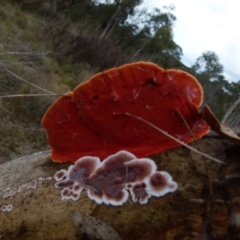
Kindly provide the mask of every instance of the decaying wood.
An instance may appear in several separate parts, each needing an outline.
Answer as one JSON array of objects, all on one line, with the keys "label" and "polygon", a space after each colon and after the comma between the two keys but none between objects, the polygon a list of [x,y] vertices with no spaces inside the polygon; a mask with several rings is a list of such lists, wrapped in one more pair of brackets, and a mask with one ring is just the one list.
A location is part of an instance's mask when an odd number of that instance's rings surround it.
[{"label": "decaying wood", "polygon": [[79,213],[75,211],[72,213],[72,217],[73,221],[78,228],[87,235],[89,239],[96,239],[96,238],[100,240],[122,240],[122,239],[114,229],[110,226],[104,222],[94,217],[84,214]]},{"label": "decaying wood", "polygon": [[122,239],[229,239],[240,239],[240,151],[239,147],[216,135],[210,134],[197,142],[204,152],[226,163],[226,166],[207,160],[213,191],[213,200],[210,196],[208,181],[203,163],[202,157],[183,147],[152,156],[160,170],[168,171],[179,186],[176,192],[160,198],[152,197],[148,203],[144,205],[132,203],[130,197],[128,202],[119,207],[102,205],[98,205],[87,197],[86,192],[82,193],[79,201],[61,201],[60,190],[54,187],[55,182],[53,178],[55,172],[61,169],[66,169],[70,164],[59,164],[51,161],[49,151],[38,153],[11,161],[0,165],[0,238],[4,240],[23,239],[83,239],[83,233],[75,225],[71,216],[72,211],[92,216],[105,222],[115,230]]}]

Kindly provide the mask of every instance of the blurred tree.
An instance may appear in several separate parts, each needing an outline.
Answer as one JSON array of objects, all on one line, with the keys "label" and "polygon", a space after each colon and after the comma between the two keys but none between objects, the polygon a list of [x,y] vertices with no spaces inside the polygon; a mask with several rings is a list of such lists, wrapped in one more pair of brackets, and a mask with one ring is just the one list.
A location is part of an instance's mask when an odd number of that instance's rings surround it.
[{"label": "blurred tree", "polygon": [[[166,7],[162,10],[156,9],[150,13],[145,8],[139,8],[143,0],[116,0],[114,1],[91,1],[87,4],[89,8],[79,9],[75,7],[69,9],[68,13],[70,21],[69,26],[65,33],[58,34],[65,37],[57,42],[61,44],[56,47],[58,54],[58,59],[62,61],[67,58],[75,62],[88,62],[95,70],[102,70],[128,62],[139,60],[138,59],[152,61],[166,68],[182,66],[181,61],[182,50],[173,40],[173,36],[172,27],[176,17],[170,12],[174,10],[173,6]],[[77,24],[78,30],[71,31],[74,24]]]},{"label": "blurred tree", "polygon": [[[161,10],[156,8],[155,10],[150,13],[145,13],[145,17],[142,23],[142,27],[140,31],[136,34],[134,40],[131,45],[129,44],[128,46],[135,50],[134,57],[140,57],[146,60],[154,62],[160,65],[165,68],[176,68],[182,66],[180,61],[182,54],[182,49],[174,42],[173,37],[173,32],[172,28],[175,20],[175,16],[170,12],[174,10],[174,7],[170,6],[169,7],[165,7]],[[136,25],[139,26],[139,24]]]},{"label": "blurred tree", "polygon": [[204,52],[200,57],[198,57],[195,63],[192,67],[192,70],[201,76],[201,81],[203,85],[205,82],[217,80],[222,77],[223,70],[223,66],[220,64],[218,56],[213,52],[211,51],[206,51],[208,52]]},{"label": "blurred tree", "polygon": [[228,89],[230,97],[230,100],[229,100],[231,103],[230,107],[226,112],[222,120],[228,124],[229,126],[234,127],[240,126],[240,81],[236,82],[233,82],[229,84],[229,89]]},{"label": "blurred tree", "polygon": [[192,73],[199,81],[203,87],[205,96],[203,104],[208,104],[214,112],[219,119],[221,119],[229,107],[234,101],[234,97],[233,97],[231,84],[227,81],[223,75],[223,71],[224,69],[222,65],[219,61],[218,56],[213,51],[208,51],[203,53],[200,57],[198,57],[195,63],[191,69]]}]

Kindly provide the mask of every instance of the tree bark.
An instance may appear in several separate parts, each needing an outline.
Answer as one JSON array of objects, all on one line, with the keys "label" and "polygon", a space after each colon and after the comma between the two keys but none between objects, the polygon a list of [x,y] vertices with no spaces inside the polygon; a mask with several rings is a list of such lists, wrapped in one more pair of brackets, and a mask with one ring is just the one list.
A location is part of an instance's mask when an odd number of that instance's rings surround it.
[{"label": "tree bark", "polygon": [[[53,178],[55,172],[61,169],[67,169],[70,164],[62,164],[51,162],[50,151],[42,152],[20,158],[0,165],[0,239],[4,240],[11,239],[25,240],[29,239],[84,239],[84,233],[75,226],[70,213],[75,211],[95,217],[113,227],[123,239],[235,239],[240,239],[240,149],[228,141],[214,134],[209,134],[197,143],[202,151],[225,162],[226,166],[207,160],[183,147],[152,156],[156,163],[159,171],[166,171],[170,173],[178,184],[178,191],[159,198],[152,197],[148,203],[144,205],[132,203],[131,198],[122,206],[115,206],[99,205],[88,198],[86,192],[81,193],[79,201],[61,201],[60,190],[54,187],[55,180]],[[207,176],[204,161],[206,162],[208,176]]]}]

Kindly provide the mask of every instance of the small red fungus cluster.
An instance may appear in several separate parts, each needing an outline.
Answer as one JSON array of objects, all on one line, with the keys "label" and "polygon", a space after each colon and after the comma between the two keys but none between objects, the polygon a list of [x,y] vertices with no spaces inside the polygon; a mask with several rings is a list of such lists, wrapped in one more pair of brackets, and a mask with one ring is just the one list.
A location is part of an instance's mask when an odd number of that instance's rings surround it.
[{"label": "small red fungus cluster", "polygon": [[201,86],[194,77],[180,70],[165,70],[152,63],[144,62],[138,62],[129,64],[100,73],[94,76],[86,82],[79,85],[71,92],[66,94],[58,99],[47,111],[42,121],[42,125],[46,130],[48,137],[48,141],[52,148],[52,159],[56,162],[65,162],[69,161],[73,163],[83,156],[97,156],[102,159],[123,149],[131,152],[139,158],[160,152],[164,150],[180,146],[180,144],[160,133],[150,126],[145,123],[127,115],[128,113],[142,118],[160,128],[181,141],[187,143],[200,138],[209,131],[209,127],[199,113],[198,108],[202,104],[203,94]]},{"label": "small red fungus cluster", "polygon": [[143,204],[147,203],[149,198],[152,196],[160,197],[170,192],[174,192],[177,188],[177,183],[173,181],[171,176],[166,172],[161,172],[157,171],[157,166],[153,160],[146,158],[138,159],[131,153],[122,150],[115,154],[107,157],[102,163],[98,157],[83,157],[76,161],[75,164],[70,166],[68,170],[61,170],[56,173],[54,177],[56,181],[55,187],[59,188],[63,188],[61,192],[62,200],[78,200],[83,189],[86,189],[89,198],[96,201],[99,204],[103,203],[117,206],[121,205],[127,201],[130,192],[133,202],[139,202]]}]

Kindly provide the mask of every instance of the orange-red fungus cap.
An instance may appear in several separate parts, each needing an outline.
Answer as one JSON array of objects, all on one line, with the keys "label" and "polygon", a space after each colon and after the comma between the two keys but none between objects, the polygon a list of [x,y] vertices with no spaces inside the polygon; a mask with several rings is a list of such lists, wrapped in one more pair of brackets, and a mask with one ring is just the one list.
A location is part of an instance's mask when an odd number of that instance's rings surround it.
[{"label": "orange-red fungus cap", "polygon": [[[61,97],[49,108],[42,121],[42,125],[46,129],[49,143],[52,148],[52,160],[58,162],[74,161],[83,156],[97,156],[102,159],[121,150],[126,150],[137,156],[138,158],[157,153],[167,149],[178,147],[180,144],[170,139],[142,121],[127,115],[124,113],[129,113],[133,115],[139,116],[167,132],[173,136],[186,143],[200,138],[209,131],[209,127],[199,114],[198,109],[202,102],[203,98],[203,94],[202,87],[194,77],[180,70],[165,70],[152,63],[144,62],[139,62],[128,64],[100,73],[94,76],[86,82],[81,84],[75,88],[73,92]],[[188,126],[191,130],[192,134],[189,131]]]}]

